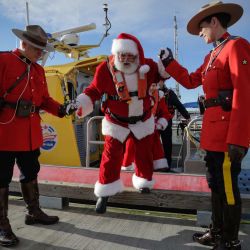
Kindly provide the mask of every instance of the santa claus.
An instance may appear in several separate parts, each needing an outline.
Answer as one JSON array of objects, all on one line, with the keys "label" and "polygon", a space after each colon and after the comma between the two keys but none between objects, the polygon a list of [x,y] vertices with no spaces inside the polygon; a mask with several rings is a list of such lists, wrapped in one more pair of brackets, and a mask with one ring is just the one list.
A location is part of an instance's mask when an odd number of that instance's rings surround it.
[{"label": "santa claus", "polygon": [[98,66],[92,83],[76,98],[80,105],[77,116],[84,117],[93,111],[94,102],[102,98],[103,102],[103,109],[105,116],[102,122],[102,132],[105,137],[105,141],[104,148],[100,165],[99,178],[95,185],[94,193],[98,198],[96,205],[96,213],[105,213],[107,204],[108,197],[123,191],[123,184],[120,178],[120,173],[125,147],[126,140],[129,138],[133,140],[135,149],[135,160],[136,170],[132,178],[133,187],[143,193],[148,192],[153,188],[154,182],[152,178],[153,170],[153,158],[152,153],[153,137],[155,126],[154,117],[152,114],[152,97],[149,92],[150,86],[160,80],[157,64],[151,59],[144,58],[144,52],[140,43],[137,38],[129,34],[121,33],[113,42],[111,50],[112,54],[107,60]]}]

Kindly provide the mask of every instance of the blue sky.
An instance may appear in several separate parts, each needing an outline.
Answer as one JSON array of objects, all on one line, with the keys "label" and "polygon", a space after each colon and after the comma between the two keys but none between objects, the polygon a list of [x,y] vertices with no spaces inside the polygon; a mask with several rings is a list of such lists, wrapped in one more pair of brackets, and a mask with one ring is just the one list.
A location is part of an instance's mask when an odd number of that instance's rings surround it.
[{"label": "blue sky", "polygon": [[[201,7],[209,1],[202,0],[109,0],[105,1],[95,0],[28,0],[29,8],[30,24],[39,24],[49,33],[87,24],[94,22],[98,26],[96,30],[85,32],[80,34],[80,43],[87,44],[95,44],[99,42],[103,33],[104,13],[102,7],[103,3],[108,3],[109,9],[109,18],[112,24],[110,34],[103,42],[100,48],[91,50],[88,55],[92,56],[101,54],[106,55],[110,54],[110,48],[113,40],[119,33],[124,32],[133,34],[140,40],[144,49],[145,56],[153,59],[157,61],[157,54],[160,48],[167,47],[174,49],[174,17],[176,14],[178,29],[178,56],[179,62],[191,72],[198,68],[202,62],[204,57],[212,47],[204,43],[203,39],[189,34],[186,30],[186,25],[189,20]],[[10,50],[16,47],[18,42],[11,30],[13,28],[24,29],[26,22],[26,9],[25,0],[0,0],[0,50]],[[244,9],[243,17],[233,26],[229,28],[229,32],[234,35],[238,35],[243,37],[250,41],[250,27],[249,23],[250,9],[250,0],[234,0],[234,2],[240,4]],[[181,102],[197,101],[198,94],[202,94],[201,88],[194,90],[187,90],[180,86]],[[47,62],[47,65],[71,62],[71,60],[63,55],[56,53],[51,55]],[[168,86],[175,88],[175,81],[169,80]],[[228,3],[233,1],[223,1]]]}]

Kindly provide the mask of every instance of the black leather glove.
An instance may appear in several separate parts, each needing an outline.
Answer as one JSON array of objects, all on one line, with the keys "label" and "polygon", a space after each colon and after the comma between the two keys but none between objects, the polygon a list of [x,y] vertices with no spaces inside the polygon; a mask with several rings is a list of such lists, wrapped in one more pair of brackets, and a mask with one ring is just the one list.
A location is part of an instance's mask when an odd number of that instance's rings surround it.
[{"label": "black leather glove", "polygon": [[76,102],[74,101],[68,101],[66,102],[59,107],[59,115],[60,117],[64,117],[64,116],[68,115],[68,116],[73,114],[78,108],[78,106]]},{"label": "black leather glove", "polygon": [[172,49],[167,48],[165,49],[161,49],[159,55],[160,58],[164,67],[167,67],[172,60],[173,62],[174,57],[173,59],[173,54],[171,50]]},{"label": "black leather glove", "polygon": [[228,154],[231,162],[234,162],[241,163],[242,159],[243,159],[247,152],[247,148],[237,145],[229,144],[228,147]]}]

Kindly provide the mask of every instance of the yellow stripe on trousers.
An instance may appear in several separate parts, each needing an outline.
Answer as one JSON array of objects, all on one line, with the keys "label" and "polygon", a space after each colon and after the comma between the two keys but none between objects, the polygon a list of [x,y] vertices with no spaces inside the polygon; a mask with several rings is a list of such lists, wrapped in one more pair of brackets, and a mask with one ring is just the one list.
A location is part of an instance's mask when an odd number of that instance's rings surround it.
[{"label": "yellow stripe on trousers", "polygon": [[235,205],[235,201],[234,197],[232,184],[231,169],[231,162],[228,156],[228,154],[229,153],[225,152],[225,156],[223,164],[223,171],[224,185],[227,201],[228,205]]}]

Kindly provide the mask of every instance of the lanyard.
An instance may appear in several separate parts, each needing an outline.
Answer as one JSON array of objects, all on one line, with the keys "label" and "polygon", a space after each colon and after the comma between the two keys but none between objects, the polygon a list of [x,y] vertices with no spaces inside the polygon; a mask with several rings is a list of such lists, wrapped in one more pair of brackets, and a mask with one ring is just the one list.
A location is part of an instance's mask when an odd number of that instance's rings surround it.
[{"label": "lanyard", "polygon": [[[212,65],[220,53],[224,47],[226,43],[229,39],[231,37],[229,37],[226,39],[216,47],[213,49],[210,55],[210,58],[205,70],[204,75],[206,75],[208,70],[209,69],[210,69]],[[214,56],[213,52],[219,47],[220,47],[216,54]]]}]

